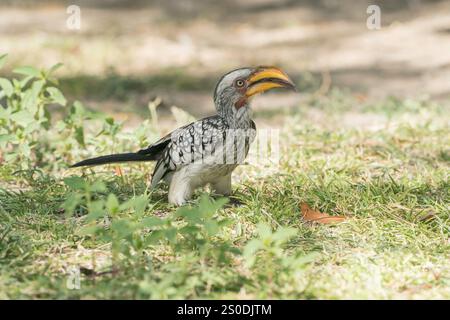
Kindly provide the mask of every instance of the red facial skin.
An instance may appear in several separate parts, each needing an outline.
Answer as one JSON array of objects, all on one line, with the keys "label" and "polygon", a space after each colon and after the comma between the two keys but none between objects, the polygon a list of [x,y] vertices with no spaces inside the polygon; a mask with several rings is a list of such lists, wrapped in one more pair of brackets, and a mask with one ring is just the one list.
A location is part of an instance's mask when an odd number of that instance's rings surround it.
[{"label": "red facial skin", "polygon": [[235,104],[235,108],[238,110],[244,106],[246,103],[247,105],[247,98],[244,96],[238,100]]},{"label": "red facial skin", "polygon": [[246,89],[247,91],[247,81],[240,79],[237,80],[243,81],[244,81],[244,85],[243,86],[239,86],[237,85],[237,81],[234,84],[235,87],[242,97],[235,103],[235,108],[238,110],[244,106],[247,102]]}]

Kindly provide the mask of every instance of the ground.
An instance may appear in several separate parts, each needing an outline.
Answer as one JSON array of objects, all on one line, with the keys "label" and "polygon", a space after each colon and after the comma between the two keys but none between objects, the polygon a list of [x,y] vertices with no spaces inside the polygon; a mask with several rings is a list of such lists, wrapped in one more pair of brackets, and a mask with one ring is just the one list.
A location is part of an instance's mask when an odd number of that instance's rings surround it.
[{"label": "ground", "polygon": [[[143,110],[150,99],[160,94],[167,106],[176,105],[199,117],[211,112],[211,93],[219,75],[234,68],[249,65],[277,65],[285,68],[299,84],[302,92],[314,90],[324,81],[330,85],[348,89],[363,98],[383,98],[389,95],[400,97],[419,97],[424,95],[443,100],[449,95],[447,80],[450,74],[450,57],[440,53],[450,51],[450,18],[446,13],[450,8],[449,1],[374,1],[381,6],[381,30],[369,30],[366,25],[368,1],[295,1],[253,0],[242,3],[232,0],[216,2],[206,1],[153,1],[149,4],[131,7],[124,1],[109,1],[109,5],[125,3],[121,6],[94,5],[95,1],[81,2],[82,25],[80,30],[69,30],[66,26],[67,12],[58,1],[44,1],[40,6],[2,7],[0,52],[8,52],[16,64],[48,67],[58,61],[66,65],[60,72],[65,93],[79,99],[89,100],[92,106],[106,110],[129,111],[137,108]],[[286,104],[295,106],[299,100],[298,96],[286,95]]]},{"label": "ground", "polygon": [[[448,126],[442,105],[426,102],[389,100],[361,108],[355,113],[357,101],[345,94],[333,92],[327,96],[307,102],[312,106],[306,110],[303,106],[287,111],[282,131],[281,158],[277,169],[256,164],[241,166],[233,177],[234,193],[243,203],[239,206],[229,206],[214,212],[213,220],[229,219],[229,223],[205,242],[213,246],[222,241],[243,251],[224,264],[211,257],[203,257],[196,246],[182,249],[170,244],[149,245],[112,265],[110,242],[99,236],[79,235],[84,225],[84,214],[66,215],[61,207],[71,192],[59,178],[62,168],[55,176],[35,175],[32,181],[22,176],[19,191],[16,178],[8,176],[9,182],[17,187],[0,193],[0,205],[2,246],[0,285],[1,298],[299,298],[442,299],[450,297],[449,238]],[[123,176],[114,176],[114,167],[85,172],[87,181],[107,181],[107,188],[98,197],[103,200],[108,193],[114,193],[121,202],[146,193],[146,182],[152,165],[122,166]],[[302,221],[299,205],[305,202],[314,208],[333,215],[344,215],[349,219],[337,225],[316,225]],[[150,194],[149,203],[142,216],[166,219],[178,211],[166,203],[166,188]],[[295,231],[284,243],[274,244],[274,235],[264,236],[255,231],[260,222],[275,230],[288,227]],[[267,239],[269,246],[257,255],[262,262],[248,266],[250,258],[245,253],[253,240],[258,238]],[[82,266],[81,289],[73,290],[67,289],[68,269]],[[110,219],[134,219],[135,211],[125,211]],[[304,258],[307,262],[290,265],[291,257]],[[188,236],[177,229],[182,241],[190,241]],[[64,176],[78,175],[82,172],[64,172]],[[148,231],[138,235],[148,237]],[[284,228],[281,234],[290,234]],[[132,270],[126,266],[134,263]]]},{"label": "ground", "polygon": [[[83,27],[78,33],[65,29],[65,8],[57,1],[35,6],[1,7],[0,52],[10,53],[1,75],[9,78],[17,65],[48,67],[59,61],[65,65],[55,73],[69,102],[65,109],[53,107],[53,126],[33,131],[32,156],[8,161],[9,148],[0,151],[0,298],[97,298],[164,298],[419,299],[450,299],[449,132],[448,92],[449,56],[444,54],[450,46],[448,1],[399,1],[382,11],[382,30],[371,31],[366,28],[366,2],[355,6],[347,0],[337,7],[334,1],[284,1],[254,0],[239,4],[233,1],[201,2],[156,1],[132,8],[116,5],[106,8],[82,3]],[[185,122],[214,112],[210,94],[219,75],[233,67],[256,64],[275,64],[284,68],[299,86],[300,93],[271,93],[256,98],[253,107],[257,129],[280,129],[280,159],[274,163],[250,163],[239,167],[233,176],[233,190],[241,205],[224,204],[221,199],[204,198],[209,189],[198,191],[190,209],[178,209],[167,204],[167,187],[148,191],[148,180],[154,164],[108,166],[90,170],[68,170],[68,164],[94,155],[138,149]],[[346,220],[333,226],[304,221],[300,208],[302,202],[331,216],[344,215]],[[65,116],[75,100],[81,100],[88,110],[101,110],[123,124],[89,114]],[[150,116],[146,105],[160,96],[160,106],[150,108]],[[0,125],[0,146],[3,131],[11,129]],[[85,128],[82,138],[76,124]]]}]

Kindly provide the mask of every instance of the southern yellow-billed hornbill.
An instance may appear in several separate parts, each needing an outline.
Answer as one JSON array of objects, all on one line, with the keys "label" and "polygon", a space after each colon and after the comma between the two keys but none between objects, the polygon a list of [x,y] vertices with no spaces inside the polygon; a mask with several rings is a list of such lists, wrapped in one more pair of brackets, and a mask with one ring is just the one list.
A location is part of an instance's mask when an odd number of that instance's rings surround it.
[{"label": "southern yellow-billed hornbill", "polygon": [[249,99],[256,94],[275,88],[283,87],[296,90],[294,84],[284,72],[275,67],[258,67],[254,68],[242,68],[234,70],[224,75],[215,87],[214,98],[217,114],[191,123],[172,132],[148,147],[135,153],[129,153],[101,156],[76,163],[72,167],[88,166],[122,162],[139,161],[157,161],[152,177],[151,187],[155,187],[161,179],[170,184],[168,199],[171,204],[181,205],[190,199],[195,188],[210,184],[217,194],[227,195],[231,194],[231,173],[242,160],[246,157],[250,143],[254,140],[256,127],[251,117]]}]

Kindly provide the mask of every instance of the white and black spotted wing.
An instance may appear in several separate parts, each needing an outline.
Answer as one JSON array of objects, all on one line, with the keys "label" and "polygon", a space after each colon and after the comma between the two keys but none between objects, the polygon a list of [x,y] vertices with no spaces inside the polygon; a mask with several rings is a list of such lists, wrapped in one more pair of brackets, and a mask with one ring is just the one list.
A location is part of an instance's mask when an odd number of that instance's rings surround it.
[{"label": "white and black spotted wing", "polygon": [[162,145],[165,147],[161,152],[152,177],[152,186],[156,185],[164,176],[170,172],[179,170],[182,167],[193,162],[202,160],[205,156],[213,154],[218,146],[222,145],[224,134],[228,130],[228,125],[223,119],[217,116],[213,116],[192,123],[174,131],[157,142],[147,149],[138,152],[144,154],[148,152],[153,153],[155,149]]},{"label": "white and black spotted wing", "polygon": [[[192,123],[174,131],[146,149],[139,151],[140,154],[153,153],[158,152],[159,154],[152,178],[152,188],[170,172],[174,172],[187,165],[194,162],[206,161],[212,156],[219,163],[230,163],[224,150],[225,141],[233,141],[233,150],[236,144],[234,139],[229,139],[229,135],[234,133],[223,118],[217,116],[213,116]],[[251,133],[249,139],[245,139],[244,159],[248,152],[249,145],[253,140],[255,136],[255,126],[252,120],[251,127]],[[236,163],[236,158],[230,160]],[[240,131],[238,135],[243,135]]]}]

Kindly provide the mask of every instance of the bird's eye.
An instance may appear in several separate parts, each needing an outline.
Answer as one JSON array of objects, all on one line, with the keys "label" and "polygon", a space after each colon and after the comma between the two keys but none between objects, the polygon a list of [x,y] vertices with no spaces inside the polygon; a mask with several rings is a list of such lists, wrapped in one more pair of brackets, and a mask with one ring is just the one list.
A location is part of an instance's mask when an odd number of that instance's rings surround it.
[{"label": "bird's eye", "polygon": [[239,87],[243,87],[245,83],[244,80],[238,79],[240,80],[236,80],[236,86]]}]

